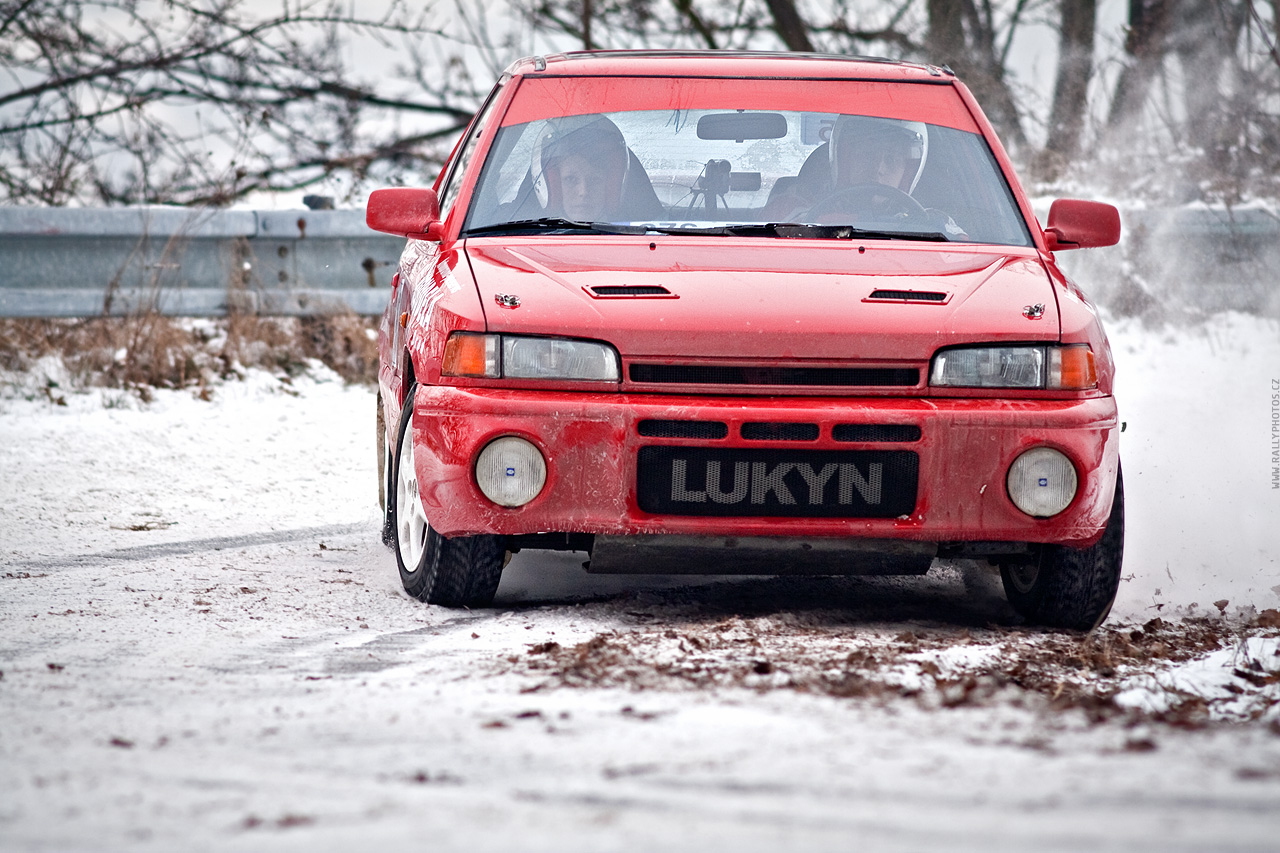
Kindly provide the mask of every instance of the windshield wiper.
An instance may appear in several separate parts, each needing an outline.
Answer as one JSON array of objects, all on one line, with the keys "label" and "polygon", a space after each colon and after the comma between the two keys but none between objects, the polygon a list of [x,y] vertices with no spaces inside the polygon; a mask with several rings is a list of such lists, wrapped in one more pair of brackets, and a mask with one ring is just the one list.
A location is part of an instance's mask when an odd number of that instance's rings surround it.
[{"label": "windshield wiper", "polygon": [[948,242],[949,238],[941,232],[900,231],[856,228],[848,225],[826,225],[799,223],[741,223],[710,227],[697,227],[629,225],[600,222],[586,222],[557,217],[544,217],[468,228],[463,236],[475,236],[537,232],[552,233],[571,232],[628,235],[642,235],[648,233],[693,236],[768,236],[782,238],[851,239],[885,239],[942,242]]},{"label": "windshield wiper", "polygon": [[654,233],[681,236],[729,236],[735,234],[737,226],[730,225],[726,226],[703,227],[689,226],[663,226],[651,225],[644,228],[649,233]]},{"label": "windshield wiper", "polygon": [[642,226],[619,225],[603,222],[585,222],[556,217],[545,217],[536,219],[522,220],[469,228],[464,232],[463,236],[478,236],[490,234],[497,234],[531,232],[578,232],[612,234],[644,234],[647,230]]},{"label": "windshield wiper", "polygon": [[938,242],[950,242],[950,238],[945,233],[938,231],[904,231],[869,229],[862,229],[850,226],[840,226],[839,228],[848,233],[837,235],[840,239],[854,239],[859,238]]},{"label": "windshield wiper", "polygon": [[949,242],[947,235],[941,232],[931,231],[904,231],[873,229],[863,229],[848,225],[830,225],[795,223],[768,223],[764,224],[745,224],[728,226],[724,231],[734,236],[766,235],[783,238],[850,239],[886,239],[940,242]]}]

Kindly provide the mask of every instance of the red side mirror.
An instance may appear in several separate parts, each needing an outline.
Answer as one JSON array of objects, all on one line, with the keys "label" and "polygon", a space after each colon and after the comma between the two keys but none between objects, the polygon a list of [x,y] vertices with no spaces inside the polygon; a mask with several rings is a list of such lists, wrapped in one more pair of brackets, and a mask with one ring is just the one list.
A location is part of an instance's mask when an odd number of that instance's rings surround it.
[{"label": "red side mirror", "polygon": [[366,212],[366,223],[371,229],[414,239],[439,240],[442,234],[438,196],[431,188],[386,188],[373,191],[368,200]]},{"label": "red side mirror", "polygon": [[1104,203],[1074,199],[1060,199],[1052,202],[1044,235],[1049,252],[1067,249],[1101,247],[1115,245],[1120,240],[1121,226],[1119,212],[1114,206]]}]

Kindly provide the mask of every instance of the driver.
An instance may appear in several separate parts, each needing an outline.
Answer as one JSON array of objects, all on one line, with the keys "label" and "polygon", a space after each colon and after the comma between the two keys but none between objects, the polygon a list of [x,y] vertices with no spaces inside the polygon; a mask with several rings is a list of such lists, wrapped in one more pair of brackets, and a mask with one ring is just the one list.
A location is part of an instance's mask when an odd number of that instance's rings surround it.
[{"label": "driver", "polygon": [[[925,127],[922,123],[866,116],[844,115],[837,120],[833,128],[828,151],[832,181],[831,198],[855,187],[868,188],[866,195],[871,202],[895,208],[895,195],[907,204],[896,203],[901,209],[900,217],[910,218],[914,207],[931,227],[953,239],[967,239],[967,235],[945,212],[932,208],[923,208],[912,196],[923,172],[928,154],[928,139]],[[874,191],[877,186],[887,187],[884,192]]]},{"label": "driver", "polygon": [[[813,151],[793,185],[767,204],[767,217],[798,218],[815,209],[823,210],[830,200],[838,200],[833,208],[819,214],[819,218],[837,224],[847,222],[852,211],[838,201],[853,191],[865,201],[900,209],[904,201],[918,210],[909,195],[915,187],[925,163],[927,147],[924,124],[860,115],[840,115],[834,123],[828,142]],[[879,186],[891,188],[882,192],[876,191]]]},{"label": "driver", "polygon": [[834,189],[838,190],[860,184],[881,184],[909,194],[915,187],[925,160],[925,138],[915,123],[862,116],[841,116],[833,128],[828,152]]}]

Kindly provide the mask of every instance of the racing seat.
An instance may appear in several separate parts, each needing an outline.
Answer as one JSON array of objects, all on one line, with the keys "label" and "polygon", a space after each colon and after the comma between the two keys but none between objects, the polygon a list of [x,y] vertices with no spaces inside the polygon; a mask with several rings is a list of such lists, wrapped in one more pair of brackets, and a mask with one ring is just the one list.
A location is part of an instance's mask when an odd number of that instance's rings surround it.
[{"label": "racing seat", "polygon": [[799,209],[805,209],[824,197],[829,192],[832,183],[828,143],[822,143],[809,154],[796,176],[779,177],[772,188],[764,208],[766,219],[774,220],[785,217]]},{"label": "racing seat", "polygon": [[622,189],[621,208],[628,213],[633,220],[663,220],[668,218],[668,212],[662,204],[645,169],[636,154],[628,148],[629,163]]}]

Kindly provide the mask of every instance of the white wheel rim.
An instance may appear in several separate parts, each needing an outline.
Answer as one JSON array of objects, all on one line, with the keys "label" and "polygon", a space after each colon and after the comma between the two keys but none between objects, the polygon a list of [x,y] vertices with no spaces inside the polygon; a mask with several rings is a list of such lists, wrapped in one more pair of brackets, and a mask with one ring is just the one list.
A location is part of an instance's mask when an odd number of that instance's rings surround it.
[{"label": "white wheel rim", "polygon": [[403,431],[399,451],[400,460],[395,483],[395,498],[397,547],[405,570],[411,573],[417,571],[425,549],[428,526],[428,522],[422,506],[414,460],[411,423]]}]

